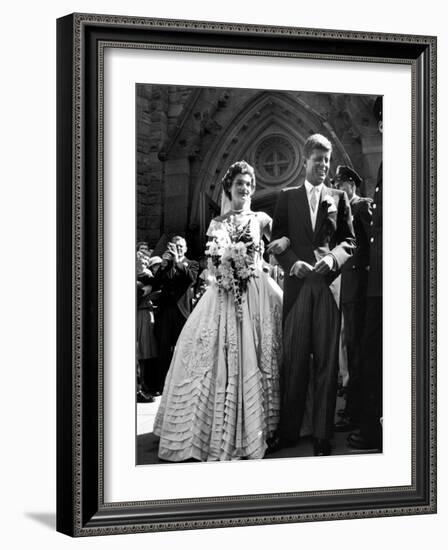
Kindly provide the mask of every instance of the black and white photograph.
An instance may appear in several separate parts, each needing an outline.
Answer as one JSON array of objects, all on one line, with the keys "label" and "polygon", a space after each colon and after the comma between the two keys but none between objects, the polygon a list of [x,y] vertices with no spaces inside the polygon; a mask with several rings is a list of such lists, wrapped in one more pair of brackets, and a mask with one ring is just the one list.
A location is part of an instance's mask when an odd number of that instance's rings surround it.
[{"label": "black and white photograph", "polygon": [[242,549],[270,550],[292,544],[300,549],[387,550],[395,540],[404,550],[440,549],[446,537],[448,517],[448,368],[448,339],[443,337],[448,321],[448,261],[444,252],[444,222],[448,193],[443,170],[448,138],[444,122],[448,116],[448,34],[441,0],[403,5],[385,0],[306,3],[185,0],[145,1],[34,2],[5,3],[2,48],[2,258],[2,538],[4,549],[65,550],[88,546],[89,550]]},{"label": "black and white photograph", "polygon": [[382,269],[382,224],[383,96],[320,91],[314,92],[138,83],[136,87],[136,228],[136,465],[383,453]]},{"label": "black and white photograph", "polygon": [[[434,163],[434,38],[240,25],[75,14],[59,20],[61,56],[60,176],[61,282],[75,294],[62,293],[58,401],[61,480],[58,491],[59,529],[73,536],[374,517],[435,512],[434,395]],[[74,224],[76,241],[71,264],[63,246],[70,239],[70,218]],[[63,369],[63,358],[74,352],[72,376]],[[64,183],[75,177],[75,196]],[[71,295],[75,299],[72,317],[66,307]],[[74,168],[64,152],[73,152]],[[69,88],[75,75],[75,96]]]}]

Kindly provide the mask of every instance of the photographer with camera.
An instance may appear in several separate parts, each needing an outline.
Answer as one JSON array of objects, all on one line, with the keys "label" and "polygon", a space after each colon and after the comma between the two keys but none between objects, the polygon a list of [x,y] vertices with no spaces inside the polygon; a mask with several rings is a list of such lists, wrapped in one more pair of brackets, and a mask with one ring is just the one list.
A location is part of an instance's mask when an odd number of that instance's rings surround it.
[{"label": "photographer with camera", "polygon": [[153,288],[159,289],[160,293],[155,321],[155,329],[159,347],[159,366],[160,372],[159,391],[162,392],[165,379],[177,340],[185,322],[191,311],[193,288],[198,276],[199,266],[197,262],[189,259],[185,256],[187,249],[186,240],[180,236],[175,236],[171,240],[162,256],[162,263],[154,279]]}]

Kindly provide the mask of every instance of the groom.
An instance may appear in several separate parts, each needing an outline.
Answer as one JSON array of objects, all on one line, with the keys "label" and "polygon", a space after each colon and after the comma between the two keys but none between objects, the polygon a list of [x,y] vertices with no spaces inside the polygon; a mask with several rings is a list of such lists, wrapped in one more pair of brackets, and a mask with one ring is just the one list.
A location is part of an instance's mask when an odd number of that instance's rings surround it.
[{"label": "groom", "polygon": [[[340,313],[329,286],[339,273],[342,266],[353,253],[355,246],[355,239],[349,202],[345,192],[325,187],[324,182],[328,174],[332,149],[331,142],[319,133],[309,136],[304,146],[305,168],[305,183],[299,187],[285,189],[280,193],[273,221],[273,239],[287,237],[290,242],[288,248],[279,254],[276,248],[272,249],[285,273],[283,314],[284,330],[284,360],[282,380],[282,406],[280,418],[278,447],[293,446],[299,438],[307,398],[313,403],[312,418],[315,456],[330,455],[337,391],[338,357],[340,326]],[[311,392],[307,391],[309,382],[313,385]]]}]

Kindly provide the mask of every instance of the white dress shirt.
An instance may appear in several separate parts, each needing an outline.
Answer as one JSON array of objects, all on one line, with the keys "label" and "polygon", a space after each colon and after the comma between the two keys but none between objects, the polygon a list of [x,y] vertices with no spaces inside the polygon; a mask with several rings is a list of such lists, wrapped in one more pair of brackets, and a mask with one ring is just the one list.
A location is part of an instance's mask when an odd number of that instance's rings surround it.
[{"label": "white dress shirt", "polygon": [[[313,231],[314,231],[316,223],[318,208],[319,208],[321,192],[322,192],[323,183],[315,187],[306,180],[305,181],[305,186],[307,194],[308,201],[311,220]],[[315,188],[316,198],[316,207],[313,213],[311,206],[311,195]]]},{"label": "white dress shirt", "polygon": [[[320,200],[323,186],[323,183],[317,186],[313,186],[305,179],[305,186],[307,194],[308,201],[311,220],[313,231],[315,230],[318,209],[320,204]],[[332,271],[336,269],[336,261],[333,255],[330,253],[322,258],[328,265]],[[316,207],[314,213],[311,206],[311,194],[315,188],[316,198]]]}]

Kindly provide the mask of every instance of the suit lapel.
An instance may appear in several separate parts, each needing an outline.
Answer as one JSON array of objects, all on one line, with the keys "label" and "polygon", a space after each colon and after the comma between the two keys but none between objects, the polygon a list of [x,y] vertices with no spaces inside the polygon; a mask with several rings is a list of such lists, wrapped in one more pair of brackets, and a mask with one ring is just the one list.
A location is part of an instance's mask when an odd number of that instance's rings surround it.
[{"label": "suit lapel", "polygon": [[308,199],[305,186],[304,184],[297,189],[297,193],[294,194],[294,196],[297,208],[296,209],[298,213],[298,221],[302,222],[305,230],[310,240],[312,240],[313,234],[312,226],[309,207]]}]

